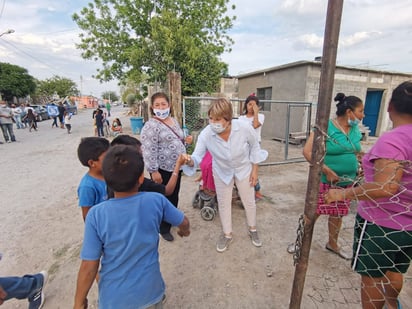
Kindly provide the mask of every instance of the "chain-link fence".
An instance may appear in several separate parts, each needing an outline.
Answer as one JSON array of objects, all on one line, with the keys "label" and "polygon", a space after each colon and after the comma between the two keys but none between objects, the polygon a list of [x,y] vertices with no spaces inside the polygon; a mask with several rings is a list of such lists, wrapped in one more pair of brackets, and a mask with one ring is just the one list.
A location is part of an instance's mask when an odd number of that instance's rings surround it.
[{"label": "chain-link fence", "polygon": [[[309,135],[312,118],[313,103],[310,102],[288,101],[260,100],[261,111],[265,116],[265,121],[262,127],[262,141],[267,142],[279,143],[278,151],[282,148],[282,158],[278,155],[274,156],[270,156],[268,161],[260,165],[273,165],[305,161],[304,160],[300,150],[296,151],[297,146],[301,146]],[[204,127],[208,125],[208,109],[211,102],[216,97],[184,97],[183,102],[183,119],[182,124],[186,126],[194,137],[194,145],[196,142],[197,136]],[[234,117],[237,118],[244,113],[244,100],[235,98],[230,100],[232,104]],[[295,151],[291,150],[291,146]]]}]

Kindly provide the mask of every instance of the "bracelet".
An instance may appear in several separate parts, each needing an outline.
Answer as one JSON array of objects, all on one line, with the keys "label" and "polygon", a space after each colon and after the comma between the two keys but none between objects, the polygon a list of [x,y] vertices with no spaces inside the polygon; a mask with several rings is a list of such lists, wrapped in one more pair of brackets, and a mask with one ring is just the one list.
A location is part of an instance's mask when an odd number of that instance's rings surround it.
[{"label": "bracelet", "polygon": [[178,176],[178,173],[174,172],[171,174],[174,176]]}]

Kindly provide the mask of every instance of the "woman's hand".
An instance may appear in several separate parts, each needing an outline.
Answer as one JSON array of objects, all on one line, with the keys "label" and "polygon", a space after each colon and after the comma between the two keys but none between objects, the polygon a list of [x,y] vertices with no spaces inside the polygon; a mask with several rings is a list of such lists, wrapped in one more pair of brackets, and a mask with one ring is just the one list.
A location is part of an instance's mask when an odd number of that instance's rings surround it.
[{"label": "woman's hand", "polygon": [[333,170],[328,167],[324,165],[323,170],[323,172],[326,176],[328,182],[331,183],[335,183],[339,181],[339,177]]},{"label": "woman's hand", "polygon": [[191,135],[189,135],[185,137],[185,143],[190,145],[191,144],[193,143],[193,136]]},{"label": "woman's hand", "polygon": [[154,182],[160,184],[161,184],[163,180],[162,181],[162,177],[161,174],[157,171],[152,173],[151,172],[151,177]]},{"label": "woman's hand", "polygon": [[258,179],[258,166],[257,164],[253,164],[252,170],[249,178],[249,182],[252,187],[256,186]]},{"label": "woman's hand", "polygon": [[338,201],[340,201],[344,200],[344,189],[332,189],[328,190],[324,195],[324,199],[327,204]]}]

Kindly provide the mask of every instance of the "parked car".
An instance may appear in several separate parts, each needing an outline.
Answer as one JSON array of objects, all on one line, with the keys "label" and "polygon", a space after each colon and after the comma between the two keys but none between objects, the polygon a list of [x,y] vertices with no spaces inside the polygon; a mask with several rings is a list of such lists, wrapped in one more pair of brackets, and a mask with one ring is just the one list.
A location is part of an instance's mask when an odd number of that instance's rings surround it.
[{"label": "parked car", "polygon": [[72,104],[67,103],[63,103],[64,108],[65,106],[66,111],[73,114],[73,115],[77,115],[78,109],[77,111],[77,106]]},{"label": "parked car", "polygon": [[50,119],[50,117],[48,113],[46,108],[44,106],[40,105],[30,105],[30,107],[32,107],[36,115],[37,115],[36,118],[37,121],[41,121],[45,120]]}]

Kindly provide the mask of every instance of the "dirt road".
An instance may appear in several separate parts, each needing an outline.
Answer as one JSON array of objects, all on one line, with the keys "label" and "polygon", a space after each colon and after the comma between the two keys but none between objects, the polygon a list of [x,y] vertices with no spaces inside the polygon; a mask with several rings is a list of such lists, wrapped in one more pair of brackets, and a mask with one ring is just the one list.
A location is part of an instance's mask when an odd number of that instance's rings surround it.
[{"label": "dirt road", "polygon": [[[191,202],[198,187],[193,178],[183,177],[180,205],[191,221],[192,233],[189,238],[178,238],[172,243],[160,242],[160,255],[162,272],[167,285],[167,301],[164,308],[211,308],[216,309],[259,308],[288,308],[290,294],[294,272],[292,257],[286,251],[287,244],[294,240],[298,217],[303,210],[306,187],[308,167],[305,163],[261,167],[260,172],[262,191],[268,199],[258,202],[258,226],[263,245],[260,249],[252,245],[248,236],[243,210],[235,205],[233,211],[234,240],[227,252],[216,253],[215,244],[221,229],[218,216],[212,221],[204,221]],[[51,128],[51,121],[39,122],[39,131],[30,133],[26,130],[16,130],[17,143],[0,145],[0,155],[2,162],[0,185],[1,207],[0,248],[4,258],[0,262],[0,275],[5,276],[37,272],[43,269],[49,270],[50,279],[45,291],[47,298],[44,309],[72,308],[83,229],[81,212],[77,205],[77,185],[87,169],[80,164],[77,158],[76,149],[81,137],[93,135],[91,110],[79,112],[72,120],[73,133],[69,136],[64,129]],[[359,308],[359,277],[350,270],[349,263],[323,249],[326,242],[326,218],[320,218],[316,224],[302,308]],[[344,246],[350,246],[352,239],[353,211],[344,221],[340,240]],[[273,141],[263,141],[263,148],[269,150],[271,158],[283,155],[283,144]],[[405,309],[412,306],[412,283],[409,273],[402,296]],[[125,127],[126,132],[130,132],[129,120],[124,115],[125,108],[115,106],[112,117],[120,117]],[[27,302],[14,300],[6,303],[2,308],[27,308]],[[94,285],[89,296],[90,308],[97,308],[97,289]],[[291,151],[300,156],[301,149],[294,145]]]}]

